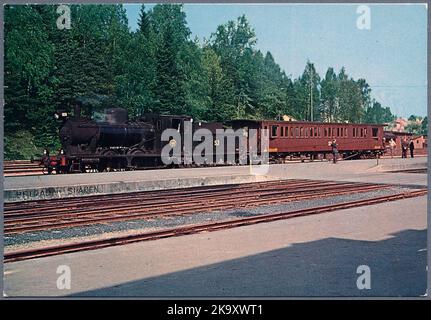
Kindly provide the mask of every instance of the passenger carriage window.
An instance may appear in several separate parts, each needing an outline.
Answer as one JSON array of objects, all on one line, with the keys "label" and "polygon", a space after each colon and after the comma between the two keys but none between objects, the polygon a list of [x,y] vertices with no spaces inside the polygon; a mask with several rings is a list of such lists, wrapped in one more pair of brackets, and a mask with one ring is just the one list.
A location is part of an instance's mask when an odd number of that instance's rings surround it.
[{"label": "passenger carriage window", "polygon": [[364,136],[364,130],[365,129],[361,128],[360,133],[360,137],[363,138]]},{"label": "passenger carriage window", "polygon": [[377,138],[378,136],[378,128],[372,128],[372,136],[373,138]]},{"label": "passenger carriage window", "polygon": [[302,138],[304,135],[304,128],[302,127],[300,127],[300,137]]},{"label": "passenger carriage window", "polygon": [[289,137],[289,127],[285,127],[285,136],[288,137]]},{"label": "passenger carriage window", "polygon": [[271,136],[273,137],[277,137],[278,126],[274,125],[272,127]]},{"label": "passenger carriage window", "polygon": [[319,126],[318,131],[318,137],[321,137],[321,129]]},{"label": "passenger carriage window", "polygon": [[345,128],[345,136],[347,139],[348,135],[348,130],[349,129]]},{"label": "passenger carriage window", "polygon": [[284,137],[284,127],[280,127],[280,137]]},{"label": "passenger carriage window", "polygon": [[295,129],[295,137],[297,137],[298,139],[299,135],[299,129],[297,126]]}]

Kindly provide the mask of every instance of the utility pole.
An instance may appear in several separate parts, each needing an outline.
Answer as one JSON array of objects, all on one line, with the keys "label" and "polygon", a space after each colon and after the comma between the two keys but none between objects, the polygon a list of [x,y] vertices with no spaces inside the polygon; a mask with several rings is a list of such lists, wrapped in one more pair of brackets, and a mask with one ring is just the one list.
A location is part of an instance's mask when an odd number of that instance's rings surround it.
[{"label": "utility pole", "polygon": [[310,98],[310,106],[311,122],[313,122],[313,76],[312,72],[311,65],[310,66]]}]

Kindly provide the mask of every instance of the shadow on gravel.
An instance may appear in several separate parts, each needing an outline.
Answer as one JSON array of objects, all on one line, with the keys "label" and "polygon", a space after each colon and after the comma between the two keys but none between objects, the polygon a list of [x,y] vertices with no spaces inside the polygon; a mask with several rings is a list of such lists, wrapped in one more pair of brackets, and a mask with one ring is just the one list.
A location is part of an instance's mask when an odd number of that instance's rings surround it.
[{"label": "shadow on gravel", "polygon": [[[166,297],[170,296],[185,297],[218,296],[375,296],[419,296],[425,293],[427,280],[426,267],[427,251],[425,250],[427,243],[427,230],[406,230],[395,234],[389,239],[378,241],[362,241],[334,238],[329,238],[306,243],[300,243],[281,249],[233,260],[132,282],[110,287],[79,293],[73,296],[127,296]],[[368,265],[371,270],[371,290],[358,290],[356,284],[358,275],[356,271],[359,265]],[[232,244],[238,247],[242,244]]]}]

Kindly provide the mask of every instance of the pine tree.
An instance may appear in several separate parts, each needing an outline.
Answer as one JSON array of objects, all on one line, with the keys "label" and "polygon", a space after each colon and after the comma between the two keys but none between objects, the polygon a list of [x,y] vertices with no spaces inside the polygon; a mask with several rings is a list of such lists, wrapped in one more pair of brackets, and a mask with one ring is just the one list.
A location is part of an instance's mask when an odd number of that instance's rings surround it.
[{"label": "pine tree", "polygon": [[141,32],[147,39],[150,35],[150,27],[151,29],[150,14],[152,13],[147,13],[145,9],[145,5],[143,4],[142,3],[140,10],[138,24],[140,33]]}]

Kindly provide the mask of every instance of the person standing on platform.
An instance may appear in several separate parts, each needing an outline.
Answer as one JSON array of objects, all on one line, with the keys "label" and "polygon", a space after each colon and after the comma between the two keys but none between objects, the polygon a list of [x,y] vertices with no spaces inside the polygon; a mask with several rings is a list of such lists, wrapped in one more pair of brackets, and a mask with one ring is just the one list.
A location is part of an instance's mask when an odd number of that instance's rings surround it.
[{"label": "person standing on platform", "polygon": [[405,137],[401,142],[402,154],[402,158],[407,158],[407,142]]},{"label": "person standing on platform", "polygon": [[335,164],[337,163],[338,153],[338,146],[336,142],[336,139],[334,139],[330,145],[332,149],[333,159],[333,163]]},{"label": "person standing on platform", "polygon": [[409,145],[410,153],[411,158],[414,158],[414,143],[413,139],[410,139]]},{"label": "person standing on platform", "polygon": [[391,155],[391,158],[393,158],[394,152],[395,147],[396,149],[396,144],[394,140],[391,138],[389,142],[390,151]]}]

